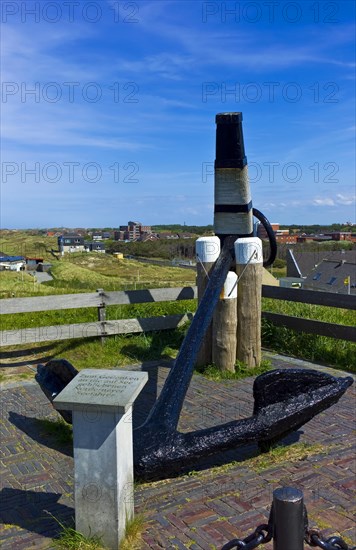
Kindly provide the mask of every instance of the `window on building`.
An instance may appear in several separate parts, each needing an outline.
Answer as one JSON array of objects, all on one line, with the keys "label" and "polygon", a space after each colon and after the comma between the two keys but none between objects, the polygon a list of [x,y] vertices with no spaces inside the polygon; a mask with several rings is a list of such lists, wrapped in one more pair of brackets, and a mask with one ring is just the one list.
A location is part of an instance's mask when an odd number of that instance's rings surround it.
[{"label": "window on building", "polygon": [[322,274],[319,272],[315,274],[313,278],[313,280],[314,280],[318,281],[321,277]]},{"label": "window on building", "polygon": [[338,277],[331,277],[329,281],[328,280],[327,284],[332,285],[334,284],[337,278]]}]

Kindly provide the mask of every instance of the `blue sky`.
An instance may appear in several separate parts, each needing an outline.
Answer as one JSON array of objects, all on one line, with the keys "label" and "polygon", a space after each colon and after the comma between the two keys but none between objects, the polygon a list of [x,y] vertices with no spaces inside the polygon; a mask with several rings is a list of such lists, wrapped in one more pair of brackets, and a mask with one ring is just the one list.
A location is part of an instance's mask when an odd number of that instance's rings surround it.
[{"label": "blue sky", "polygon": [[116,227],[132,218],[146,224],[182,223],[201,225],[213,223],[213,165],[215,154],[215,114],[226,111],[241,111],[254,207],[261,209],[272,222],[303,224],[355,221],[355,56],[355,5],[353,1],[314,1],[202,2],[198,0],[74,1],[2,1],[2,141],[1,224],[2,228],[52,227]]}]

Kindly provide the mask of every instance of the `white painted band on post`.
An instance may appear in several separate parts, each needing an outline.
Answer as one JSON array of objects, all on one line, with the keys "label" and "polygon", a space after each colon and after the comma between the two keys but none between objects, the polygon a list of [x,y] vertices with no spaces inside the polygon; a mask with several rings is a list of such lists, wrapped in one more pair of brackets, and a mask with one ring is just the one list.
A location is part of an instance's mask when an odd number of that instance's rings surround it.
[{"label": "white painted band on post", "polygon": [[236,260],[236,264],[242,265],[251,264],[256,264],[263,263],[263,259],[262,242],[258,237],[244,237],[236,240],[234,244]]},{"label": "white painted band on post", "polygon": [[237,297],[237,287],[238,289],[237,280],[238,278],[236,273],[231,271],[229,271],[226,278],[220,297],[220,299],[228,300],[229,299],[236,299]]},{"label": "white painted band on post", "polygon": [[220,241],[219,237],[215,236],[209,236],[205,237],[201,237],[197,239],[196,244],[196,257],[203,263],[215,262],[218,258],[220,254]]},{"label": "white painted band on post", "polygon": [[[243,169],[231,168],[220,168],[215,170],[214,199],[215,207],[222,205],[234,205],[243,207],[249,205],[251,201],[251,196],[248,175],[248,168],[246,165]],[[252,210],[245,212],[214,212],[214,227],[215,233],[223,235],[251,234],[253,230],[253,223]]]},{"label": "white painted band on post", "polygon": [[243,169],[231,168],[215,169],[215,192],[214,194],[215,204],[247,204],[251,201],[251,197],[248,174],[248,169],[246,165]]},{"label": "white painted band on post", "polygon": [[252,233],[253,229],[251,218],[251,213],[224,213],[220,212],[214,214],[214,228],[215,232],[221,235],[227,235],[248,234]]}]

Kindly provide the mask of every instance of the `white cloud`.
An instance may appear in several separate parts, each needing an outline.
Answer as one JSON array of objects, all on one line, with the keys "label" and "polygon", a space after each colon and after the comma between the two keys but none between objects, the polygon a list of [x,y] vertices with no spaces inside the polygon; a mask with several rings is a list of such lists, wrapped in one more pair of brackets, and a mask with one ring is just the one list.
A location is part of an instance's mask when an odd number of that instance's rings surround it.
[{"label": "white cloud", "polygon": [[355,203],[355,195],[349,194],[343,194],[339,193],[334,197],[314,198],[311,203],[317,206],[330,206],[347,205],[351,205]]},{"label": "white cloud", "polygon": [[324,197],[326,198],[318,199],[320,198],[313,199],[312,203],[317,206],[335,206],[335,201],[331,198],[330,198]]},{"label": "white cloud", "polygon": [[348,196],[341,194],[337,194],[336,197],[336,202],[337,204],[346,205],[350,205],[354,204],[356,200],[356,196],[354,195],[348,195]]}]

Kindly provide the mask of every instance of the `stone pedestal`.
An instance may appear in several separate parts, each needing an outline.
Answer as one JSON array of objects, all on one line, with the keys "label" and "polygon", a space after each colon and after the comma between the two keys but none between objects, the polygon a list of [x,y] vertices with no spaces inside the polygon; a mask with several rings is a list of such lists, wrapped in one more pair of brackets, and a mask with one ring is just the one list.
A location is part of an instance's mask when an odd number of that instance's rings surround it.
[{"label": "stone pedestal", "polygon": [[147,381],[149,374],[142,372],[87,369],[80,372],[53,401],[55,408],[62,410],[71,410],[73,414],[73,428],[75,487],[75,512],[76,530],[87,536],[100,535],[105,546],[110,549],[117,550],[125,532],[126,522],[133,517],[134,510],[133,489],[132,404]]}]

